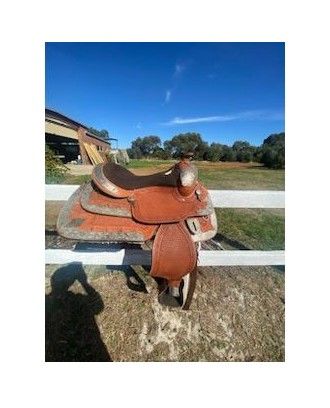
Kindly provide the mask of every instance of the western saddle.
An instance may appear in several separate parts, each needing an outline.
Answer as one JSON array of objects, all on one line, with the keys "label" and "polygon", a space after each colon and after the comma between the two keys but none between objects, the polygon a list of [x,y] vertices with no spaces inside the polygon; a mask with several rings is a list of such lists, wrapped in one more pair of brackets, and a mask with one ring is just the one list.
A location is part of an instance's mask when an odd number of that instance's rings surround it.
[{"label": "western saddle", "polygon": [[125,168],[112,162],[98,165],[93,169],[92,181],[81,186],[69,199],[60,212],[57,224],[58,233],[66,238],[87,241],[98,241],[116,243],[122,242],[138,244],[152,243],[152,261],[150,275],[155,278],[159,285],[158,301],[163,305],[188,309],[194,292],[197,272],[198,243],[212,238],[217,233],[217,222],[213,206],[206,188],[199,182],[197,169],[191,162],[191,154],[182,155],[181,161],[166,171],[150,175],[142,176],[135,175]]}]

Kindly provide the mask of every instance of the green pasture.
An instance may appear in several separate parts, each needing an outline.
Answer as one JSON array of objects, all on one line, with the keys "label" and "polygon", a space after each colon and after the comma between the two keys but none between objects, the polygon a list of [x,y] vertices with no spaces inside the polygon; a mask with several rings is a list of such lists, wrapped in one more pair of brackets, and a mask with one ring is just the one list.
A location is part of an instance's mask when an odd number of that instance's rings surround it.
[{"label": "green pasture", "polygon": [[241,190],[284,190],[284,170],[273,170],[257,167],[256,168],[236,169],[222,169],[218,170],[214,169],[199,169],[199,178],[203,183],[206,186],[210,189]]},{"label": "green pasture", "polygon": [[285,216],[284,209],[218,209],[216,211],[218,223],[218,230],[219,238],[223,243],[231,248],[236,249],[273,250],[280,250],[284,249],[285,239]]}]

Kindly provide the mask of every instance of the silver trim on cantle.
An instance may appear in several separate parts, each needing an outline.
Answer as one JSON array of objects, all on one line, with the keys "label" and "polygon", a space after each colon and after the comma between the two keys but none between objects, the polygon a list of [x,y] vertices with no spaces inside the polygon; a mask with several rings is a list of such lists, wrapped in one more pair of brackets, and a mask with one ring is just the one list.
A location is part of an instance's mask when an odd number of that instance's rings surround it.
[{"label": "silver trim on cantle", "polygon": [[190,187],[194,185],[197,181],[198,177],[198,170],[196,166],[190,163],[189,167],[186,167],[182,169],[180,169],[180,177],[181,185],[184,187]]}]

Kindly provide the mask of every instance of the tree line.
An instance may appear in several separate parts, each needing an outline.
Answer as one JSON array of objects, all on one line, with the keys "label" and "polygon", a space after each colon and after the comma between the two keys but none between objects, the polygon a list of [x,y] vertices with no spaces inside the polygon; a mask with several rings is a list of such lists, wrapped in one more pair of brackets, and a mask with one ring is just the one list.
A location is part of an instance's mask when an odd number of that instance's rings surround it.
[{"label": "tree line", "polygon": [[263,163],[267,167],[277,169],[283,169],[285,166],[285,132],[276,134],[272,134],[265,139],[261,146],[254,146],[246,141],[237,141],[231,146],[219,143],[214,143],[208,144],[199,133],[188,133],[176,135],[170,140],[166,140],[163,144],[158,136],[152,136],[139,137],[131,143],[131,148],[126,150],[130,158],[135,159],[150,158],[165,159],[178,158],[182,152],[193,151],[195,160],[203,160],[215,162],[220,161],[257,162]]}]

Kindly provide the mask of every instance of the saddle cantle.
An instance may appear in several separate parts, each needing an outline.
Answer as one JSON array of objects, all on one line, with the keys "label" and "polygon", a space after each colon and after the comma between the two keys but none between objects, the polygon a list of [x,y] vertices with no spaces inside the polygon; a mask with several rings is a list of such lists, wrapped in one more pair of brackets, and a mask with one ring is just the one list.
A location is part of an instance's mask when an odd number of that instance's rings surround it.
[{"label": "saddle cantle", "polygon": [[187,309],[191,300],[196,279],[197,252],[196,243],[212,238],[217,233],[217,221],[211,200],[207,190],[198,180],[197,168],[184,156],[181,161],[166,171],[146,176],[137,176],[125,168],[110,162],[96,166],[93,171],[92,180],[79,188],[70,198],[61,210],[57,224],[58,233],[66,238],[89,241],[124,242],[139,244],[152,240],[152,262],[150,275],[157,279],[161,277],[163,285],[159,298],[160,303],[170,306],[180,306]]}]

